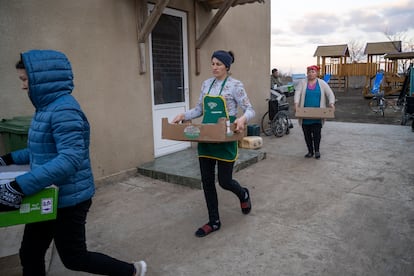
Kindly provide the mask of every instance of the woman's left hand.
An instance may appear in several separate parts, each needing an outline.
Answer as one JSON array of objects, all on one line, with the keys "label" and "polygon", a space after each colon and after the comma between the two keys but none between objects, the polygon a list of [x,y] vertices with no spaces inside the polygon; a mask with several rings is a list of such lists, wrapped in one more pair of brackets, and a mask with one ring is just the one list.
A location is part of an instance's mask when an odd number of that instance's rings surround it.
[{"label": "woman's left hand", "polygon": [[247,122],[246,118],[244,115],[240,117],[235,120],[234,123],[236,125],[235,132],[240,132],[244,131],[245,126]]}]

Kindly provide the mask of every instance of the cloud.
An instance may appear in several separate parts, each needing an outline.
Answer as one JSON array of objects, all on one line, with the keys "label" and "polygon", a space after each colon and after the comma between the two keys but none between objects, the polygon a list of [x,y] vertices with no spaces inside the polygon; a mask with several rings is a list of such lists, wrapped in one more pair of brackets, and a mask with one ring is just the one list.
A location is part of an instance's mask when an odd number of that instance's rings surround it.
[{"label": "cloud", "polygon": [[[319,45],[330,45],[345,44],[356,41],[364,45],[368,42],[382,42],[391,39],[402,40],[404,49],[409,50],[414,49],[414,0],[405,1],[401,0],[348,0],[347,5],[343,5],[340,9],[331,5],[331,1],[320,0],[316,2],[313,8],[307,7],[301,7],[294,3],[283,5],[284,13],[275,8],[276,12],[272,12],[271,44],[272,66],[276,65],[283,70],[301,71],[304,64],[315,62],[313,55]],[[272,0],[272,11],[274,6]]]},{"label": "cloud", "polygon": [[390,22],[392,22],[392,25],[390,27],[390,31],[393,32],[397,32],[406,31],[407,29],[414,28],[414,22],[413,18],[414,12],[414,1],[412,1],[411,6],[397,6],[384,11],[384,17]]},{"label": "cloud", "polygon": [[333,34],[339,32],[360,31],[370,33],[394,33],[406,31],[414,27],[414,22],[413,18],[414,12],[414,1],[409,1],[398,5],[394,4],[368,6],[363,8],[349,10],[339,14],[316,13],[314,12],[297,15],[298,19],[293,19],[287,24],[287,28],[282,28],[272,29],[272,35],[278,35],[286,33],[290,33],[293,35],[316,36],[321,36]]},{"label": "cloud", "polygon": [[345,21],[346,25],[354,26],[366,32],[386,32],[395,33],[405,31],[411,28],[414,28],[413,13],[414,15],[414,1],[409,1],[404,3],[370,6],[363,9],[353,10],[349,13],[349,19]]},{"label": "cloud", "polygon": [[319,13],[310,13],[305,17],[299,20],[293,20],[291,26],[291,30],[297,35],[324,35],[329,34],[335,31],[338,27],[340,23],[336,16],[323,14]]},{"label": "cloud", "polygon": [[349,15],[349,19],[344,22],[345,26],[356,28],[361,31],[366,32],[382,32],[387,28],[387,23],[384,19],[382,15],[372,11],[368,12],[363,10],[358,10]]}]

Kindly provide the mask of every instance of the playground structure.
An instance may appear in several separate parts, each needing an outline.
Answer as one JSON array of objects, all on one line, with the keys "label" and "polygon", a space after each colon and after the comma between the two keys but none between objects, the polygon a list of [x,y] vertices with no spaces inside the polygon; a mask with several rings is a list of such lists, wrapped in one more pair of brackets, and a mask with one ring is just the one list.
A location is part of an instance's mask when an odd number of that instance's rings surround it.
[{"label": "playground structure", "polygon": [[[384,56],[385,59],[394,62],[395,66],[402,65],[404,74],[394,73],[398,76],[395,78],[391,75],[386,76],[385,81],[387,83],[386,87],[392,87],[393,84],[395,88],[398,84],[398,89],[394,92],[393,90],[392,93],[394,96],[396,91],[406,96],[413,96],[414,92],[414,69],[413,71],[414,63],[413,65],[414,57],[414,52],[401,52],[397,53],[389,53]],[[396,83],[392,83],[396,81],[397,79]]]},{"label": "playground structure", "polygon": [[385,96],[395,95],[399,94],[407,77],[411,77],[405,74],[407,68],[407,63],[413,63],[414,57],[414,52],[401,52],[401,41],[390,41],[384,42],[367,43],[363,54],[367,55],[367,62],[361,63],[354,63],[350,62],[350,56],[348,44],[322,46],[318,46],[314,55],[317,59],[317,65],[321,67],[320,78],[330,77],[330,86],[334,89],[338,91],[344,90],[349,87],[349,83],[350,77],[355,76],[364,77],[365,81],[362,91],[363,97],[372,97],[371,91],[374,83],[373,83],[378,72],[384,72],[384,78],[381,84],[381,88],[384,92]]},{"label": "playground structure", "polygon": [[350,55],[349,54],[348,46],[345,44],[341,45],[336,45],[318,46],[314,54],[315,57],[317,57],[317,65],[321,68],[320,77],[326,79],[329,77],[330,86],[339,90],[344,89],[347,85],[347,78],[348,74],[343,71]]}]

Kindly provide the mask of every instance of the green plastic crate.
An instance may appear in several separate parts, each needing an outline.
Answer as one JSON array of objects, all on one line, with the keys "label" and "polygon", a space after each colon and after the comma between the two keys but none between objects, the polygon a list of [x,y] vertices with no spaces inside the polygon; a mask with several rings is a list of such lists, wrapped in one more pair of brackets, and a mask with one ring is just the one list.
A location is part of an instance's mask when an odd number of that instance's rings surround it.
[{"label": "green plastic crate", "polygon": [[18,116],[11,119],[2,119],[0,122],[0,131],[2,138],[4,144],[5,152],[8,153],[12,151],[24,148],[27,146],[28,131],[30,126],[31,121],[32,117],[22,116]]}]

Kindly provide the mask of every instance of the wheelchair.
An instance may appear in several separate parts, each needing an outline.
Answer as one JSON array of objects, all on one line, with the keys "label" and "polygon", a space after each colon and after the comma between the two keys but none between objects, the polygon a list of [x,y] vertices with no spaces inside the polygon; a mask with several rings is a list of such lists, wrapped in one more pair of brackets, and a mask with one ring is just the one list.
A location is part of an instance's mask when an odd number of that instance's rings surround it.
[{"label": "wheelchair", "polygon": [[263,116],[261,120],[261,128],[263,132],[266,136],[274,135],[277,137],[281,137],[286,134],[289,134],[290,130],[293,126],[289,114],[289,104],[286,100],[286,96],[274,90],[270,90],[270,98],[266,99],[268,102],[268,110]]}]

